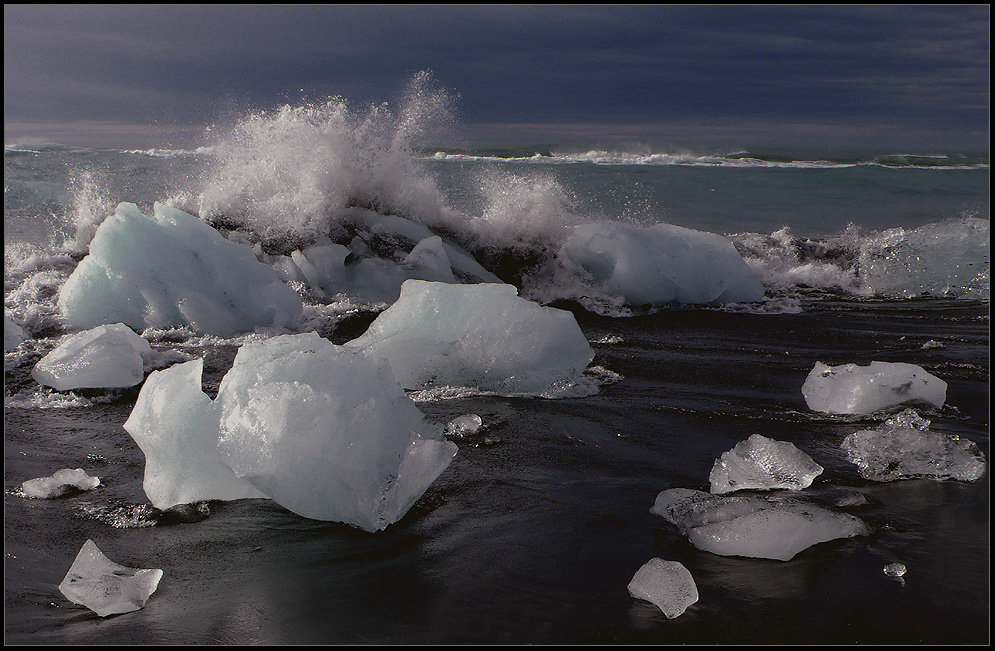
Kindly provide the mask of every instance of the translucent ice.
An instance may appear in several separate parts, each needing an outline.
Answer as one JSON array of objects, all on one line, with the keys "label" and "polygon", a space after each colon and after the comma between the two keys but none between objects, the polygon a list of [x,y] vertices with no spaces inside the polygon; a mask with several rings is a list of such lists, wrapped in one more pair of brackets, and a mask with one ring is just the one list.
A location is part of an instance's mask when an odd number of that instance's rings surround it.
[{"label": "translucent ice", "polygon": [[661,305],[673,302],[696,304],[715,304],[763,300],[765,289],[729,240],[719,235],[666,224],[642,227],[615,222],[604,222],[577,226],[560,251],[563,261],[579,266],[597,285],[610,294],[621,297],[628,305]]},{"label": "translucent ice", "polygon": [[894,562],[886,565],[883,569],[883,571],[887,576],[895,578],[902,577],[906,574],[907,570],[906,566],[899,562]]},{"label": "translucent ice", "polygon": [[688,607],[698,601],[699,596],[696,585],[689,571],[681,563],[654,558],[642,566],[633,577],[628,586],[629,593],[634,597],[648,601],[659,607],[669,620],[682,615]]},{"label": "translucent ice", "polygon": [[100,485],[99,477],[90,477],[83,469],[67,469],[58,470],[53,475],[29,480],[22,483],[21,491],[25,497],[37,499],[52,499],[72,492],[92,490]]},{"label": "translucent ice", "polygon": [[519,297],[514,286],[502,284],[449,284],[410,280],[403,284],[399,300],[378,316],[364,335],[346,344],[350,348],[366,351],[388,360],[398,380],[405,389],[424,389],[443,386],[473,387],[506,395],[537,395],[552,397],[562,395],[572,382],[579,381],[584,370],[593,358],[593,352],[572,314],[566,311],[542,306]]},{"label": "translucent ice", "polygon": [[789,442],[776,441],[755,433],[748,439],[737,444],[733,449],[723,453],[713,466],[710,474],[711,494],[723,494],[743,489],[783,489],[800,490],[810,485],[816,476],[822,473],[823,468]]},{"label": "translucent ice", "polygon": [[947,384],[918,366],[906,363],[876,362],[864,367],[853,364],[831,367],[821,362],[817,362],[802,386],[802,393],[809,408],[815,411],[840,414],[865,414],[914,401],[922,401],[940,407],[945,403]]},{"label": "translucent ice", "polygon": [[110,561],[91,540],[86,540],[69,571],[59,587],[63,595],[72,602],[85,606],[102,617],[135,611],[143,608],[149,597],[154,593],[163,574],[160,569],[132,569]]},{"label": "translucent ice", "polygon": [[25,338],[24,332],[22,328],[5,315],[4,322],[5,329],[4,334],[4,346],[5,352],[12,350],[18,346]]},{"label": "translucent ice", "polygon": [[349,523],[369,531],[381,530],[400,519],[452,460],[457,446],[443,439],[440,431],[425,423],[422,414],[402,390],[385,362],[365,352],[335,345],[313,333],[275,337],[260,343],[243,345],[222,382],[216,400],[220,413],[220,436],[217,448],[221,461],[237,475],[285,507],[305,517]]},{"label": "translucent ice", "polygon": [[157,509],[167,509],[176,505],[205,500],[231,500],[266,496],[237,476],[218,458],[219,418],[217,406],[201,389],[203,360],[197,359],[150,373],[124,427],[144,452],[146,459],[143,487],[150,501]]},{"label": "translucent ice", "polygon": [[259,263],[249,247],[230,242],[204,222],[184,212],[156,203],[152,217],[143,215],[135,204],[121,203],[113,215],[102,222],[90,244],[89,252],[64,285],[59,296],[59,307],[70,324],[78,328],[88,328],[107,323],[122,322],[140,331],[148,327],[162,328],[188,326],[200,332],[227,336],[261,327],[291,327],[302,314],[302,305],[295,291],[281,282],[273,268]]},{"label": "translucent ice", "polygon": [[720,496],[689,489],[670,489],[659,494],[651,511],[675,525],[696,548],[720,555],[753,557],[787,561],[803,550],[820,542],[866,534],[866,525],[859,519],[844,513],[793,499],[773,500],[758,496]]},{"label": "translucent ice", "polygon": [[81,388],[110,388],[129,387],[139,384],[144,377],[143,355],[152,352],[149,342],[121,323],[100,326],[69,336],[56,348],[39,361],[32,371],[32,377],[42,385],[50,386],[60,391]]},{"label": "translucent ice", "polygon": [[852,433],[845,438],[841,446],[850,462],[856,464],[862,477],[876,481],[885,482],[903,479],[923,478],[974,481],[982,476],[986,467],[985,456],[974,442],[954,436],[929,431],[930,420],[922,418],[914,409],[907,409],[878,428]]},{"label": "translucent ice", "polygon": [[480,416],[475,414],[466,414],[458,417],[447,423],[445,431],[446,436],[462,437],[471,435],[478,431],[481,427],[483,422]]}]

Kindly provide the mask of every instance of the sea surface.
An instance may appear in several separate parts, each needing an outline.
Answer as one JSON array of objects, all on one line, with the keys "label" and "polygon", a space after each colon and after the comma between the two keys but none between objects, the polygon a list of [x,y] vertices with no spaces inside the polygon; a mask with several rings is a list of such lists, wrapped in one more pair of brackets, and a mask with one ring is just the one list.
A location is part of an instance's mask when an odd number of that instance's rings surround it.
[{"label": "sea surface", "polygon": [[[848,433],[878,427],[901,408],[859,416],[830,415],[809,410],[800,389],[815,363],[905,362],[918,365],[949,383],[944,406],[913,405],[933,431],[972,440],[990,458],[989,164],[987,154],[808,151],[659,151],[641,148],[414,146],[400,117],[357,113],[335,102],[254,115],[192,149],[113,150],[30,144],[5,146],[5,313],[28,337],[5,355],[4,464],[5,642],[12,644],[984,644],[990,641],[990,474],[974,482],[911,480],[881,483],[863,479],[839,447]],[[56,392],[36,384],[29,371],[70,330],[57,310],[58,291],[84,255],[95,228],[122,202],[133,202],[149,215],[155,201],[173,205],[227,229],[234,223],[275,252],[335,230],[335,212],[352,203],[403,216],[452,237],[527,298],[572,311],[592,347],[603,381],[596,395],[567,399],[507,398],[472,390],[410,394],[430,422],[442,424],[469,412],[482,417],[481,431],[452,439],[460,447],[453,461],[405,517],[378,534],[303,518],[266,499],[210,503],[206,520],[171,525],[157,517],[143,491],[144,455],[123,428],[140,389]],[[814,545],[788,562],[721,556],[698,550],[650,508],[660,490],[679,487],[707,490],[714,460],[753,433],[792,443],[826,469],[806,491],[817,497],[841,490],[867,499],[846,510],[868,523],[869,535]],[[767,289],[763,302],[717,306],[627,306],[598,295],[578,297],[541,272],[573,225],[601,221],[675,224],[728,237]],[[118,564],[164,570],[158,589],[140,611],[104,618],[65,599],[57,588],[87,538]],[[261,332],[225,338],[180,329],[144,333],[162,359],[205,359],[204,389],[212,396],[242,343],[272,335]],[[676,620],[628,594],[627,585],[639,567],[654,557],[683,562],[696,582],[700,599]],[[358,336],[385,305],[347,296],[317,299],[301,289],[307,308],[299,331],[314,330],[340,344]],[[102,482],[96,490],[50,500],[27,499],[18,493],[22,481],[80,467]],[[909,568],[901,582],[882,573],[894,561]]]}]

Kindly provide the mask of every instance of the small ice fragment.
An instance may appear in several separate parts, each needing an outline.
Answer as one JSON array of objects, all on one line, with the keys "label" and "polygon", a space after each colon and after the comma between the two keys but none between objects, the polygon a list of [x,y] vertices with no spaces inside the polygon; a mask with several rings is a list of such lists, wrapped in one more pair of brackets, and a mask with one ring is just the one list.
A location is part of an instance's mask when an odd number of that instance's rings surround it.
[{"label": "small ice fragment", "polygon": [[465,414],[454,419],[447,424],[445,431],[446,436],[464,437],[476,433],[482,425],[482,420],[480,416],[475,414]]},{"label": "small ice fragment", "polygon": [[894,562],[885,566],[883,569],[884,574],[890,577],[895,578],[903,577],[907,570],[906,566],[899,562]]},{"label": "small ice fragment", "polygon": [[144,379],[143,355],[152,351],[149,342],[121,322],[97,327],[68,337],[58,346],[38,362],[32,371],[32,376],[38,383],[62,391],[81,388],[118,388],[136,386]]},{"label": "small ice fragment", "polygon": [[914,364],[882,362],[876,361],[865,367],[850,364],[832,367],[817,361],[803,384],[801,391],[809,408],[815,411],[839,414],[866,414],[914,401],[922,401],[942,408],[946,398],[947,383]]},{"label": "small ice fragment", "polygon": [[693,578],[685,566],[675,561],[666,561],[659,558],[653,558],[638,570],[628,585],[630,596],[648,601],[659,607],[668,619],[673,619],[683,614],[688,607],[698,601],[699,595]]},{"label": "small ice fragment", "polygon": [[112,562],[101,552],[92,540],[86,540],[69,571],[59,587],[63,595],[74,603],[85,606],[102,617],[139,610],[145,605],[149,597],[154,593],[163,574],[161,569],[133,569]]},{"label": "small ice fragment", "polygon": [[857,465],[861,476],[874,481],[886,482],[904,479],[929,478],[943,480],[975,481],[984,474],[986,463],[984,455],[974,442],[955,436],[929,431],[930,420],[922,418],[914,409],[907,409],[877,429],[860,431],[848,435],[840,446],[849,461]]},{"label": "small ice fragment", "polygon": [[51,476],[33,479],[23,482],[21,490],[25,497],[37,499],[50,499],[74,492],[91,490],[100,484],[99,478],[88,476],[82,468],[72,469],[60,469]]},{"label": "small ice fragment", "polygon": [[755,433],[748,439],[739,443],[716,460],[710,474],[711,494],[724,494],[743,489],[779,489],[800,490],[809,486],[816,477],[823,472],[823,468],[815,462],[806,454],[789,442],[776,441]]},{"label": "small ice fragment", "polygon": [[12,350],[18,346],[25,338],[24,330],[5,315],[4,322],[4,348],[5,352]]}]

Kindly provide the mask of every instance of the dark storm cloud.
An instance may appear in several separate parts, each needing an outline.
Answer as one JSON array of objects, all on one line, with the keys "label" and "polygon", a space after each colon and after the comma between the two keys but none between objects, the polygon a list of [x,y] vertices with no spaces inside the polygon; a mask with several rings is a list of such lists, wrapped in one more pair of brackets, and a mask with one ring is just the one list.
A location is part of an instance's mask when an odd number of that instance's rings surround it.
[{"label": "dark storm cloud", "polygon": [[211,122],[224,113],[340,94],[356,104],[395,99],[407,78],[418,70],[432,69],[439,84],[460,94],[461,120],[468,125],[494,123],[625,125],[775,123],[904,127],[912,131],[987,133],[989,98],[989,8],[984,5],[767,6],[541,5],[432,6],[305,5],[59,6],[5,5],[5,123],[93,121],[193,125]]}]

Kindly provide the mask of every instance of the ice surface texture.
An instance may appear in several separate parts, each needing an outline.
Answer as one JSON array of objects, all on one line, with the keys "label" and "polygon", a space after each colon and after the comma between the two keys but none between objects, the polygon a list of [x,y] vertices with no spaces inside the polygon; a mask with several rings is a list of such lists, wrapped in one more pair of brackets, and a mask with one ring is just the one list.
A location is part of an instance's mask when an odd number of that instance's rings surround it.
[{"label": "ice surface texture", "polygon": [[694,579],[684,565],[675,561],[666,561],[659,558],[653,558],[639,569],[633,577],[628,586],[629,593],[634,597],[648,601],[659,607],[668,619],[673,619],[684,613],[688,607],[698,601],[699,597]]},{"label": "ice surface texture", "polygon": [[815,411],[839,414],[865,414],[915,401],[927,402],[941,408],[946,400],[947,383],[918,366],[906,363],[875,362],[865,367],[852,364],[831,367],[818,361],[805,380],[801,390],[809,408]]},{"label": "ice surface texture", "polygon": [[12,350],[18,346],[25,338],[24,330],[5,315],[4,322],[5,329],[4,332],[4,346],[5,352]]},{"label": "ice surface texture", "polygon": [[560,396],[579,378],[595,355],[572,314],[563,310],[545,307],[519,297],[513,285],[488,283],[462,285],[409,280],[403,284],[399,300],[378,316],[364,335],[347,343],[346,347],[365,351],[388,360],[398,381],[406,389],[422,389],[446,386],[472,387],[505,395]]},{"label": "ice surface texture", "polygon": [[662,305],[673,302],[693,304],[713,304],[760,301],[764,298],[765,289],[730,241],[719,235],[666,224],[640,227],[614,222],[584,224],[576,228],[561,249],[561,259],[578,266],[608,293],[620,297],[629,305]]},{"label": "ice surface texture", "polygon": [[202,363],[197,360],[151,374],[125,427],[147,454],[145,489],[157,509],[186,501],[266,496],[303,517],[348,523],[369,531],[381,530],[400,519],[449,464],[457,446],[443,439],[441,432],[425,423],[420,411],[397,384],[386,362],[363,352],[335,345],[314,333],[281,336],[242,346],[221,384],[217,398],[212,402],[200,389]]},{"label": "ice surface texture", "polygon": [[69,336],[57,347],[38,362],[32,371],[32,377],[41,384],[62,391],[79,388],[114,388],[129,387],[139,384],[144,378],[143,355],[152,352],[149,342],[121,323],[100,326]]},{"label": "ice surface texture", "polygon": [[162,328],[188,326],[199,332],[227,336],[261,327],[287,327],[295,323],[302,313],[301,302],[295,291],[281,281],[273,268],[258,262],[249,247],[228,241],[217,231],[194,216],[157,203],[152,217],[143,215],[135,204],[123,203],[100,226],[90,244],[89,252],[63,286],[59,298],[59,308],[74,328],[90,328],[107,323],[122,322],[140,332],[148,327]]},{"label": "ice surface texture", "polygon": [[74,603],[86,606],[102,617],[140,610],[155,591],[164,572],[158,569],[132,569],[110,561],[99,549],[92,540],[87,539],[59,588],[63,595]]},{"label": "ice surface texture", "polygon": [[799,490],[811,485],[813,479],[823,472],[823,468],[789,442],[776,441],[755,433],[748,439],[739,443],[731,450],[722,454],[716,461],[710,473],[711,494],[723,494],[743,489],[782,489]]},{"label": "ice surface texture", "polygon": [[719,496],[690,489],[677,488],[660,492],[650,512],[662,517],[676,526],[696,548],[725,556],[739,556],[787,561],[800,552],[815,544],[832,540],[867,534],[866,525],[859,519],[848,514],[796,500],[769,500],[759,496]]},{"label": "ice surface texture", "polygon": [[852,433],[845,438],[841,446],[850,462],[856,464],[862,477],[881,482],[916,478],[953,479],[963,481],[975,481],[983,475],[986,467],[985,457],[974,442],[954,436],[928,431],[930,421],[919,416],[915,410],[907,409],[894,418],[889,420],[880,428]]},{"label": "ice surface texture", "polygon": [[90,477],[82,468],[72,469],[66,468],[58,471],[48,477],[44,477],[28,480],[22,483],[21,490],[25,497],[37,499],[50,499],[78,491],[89,491],[100,485],[99,477]]}]

